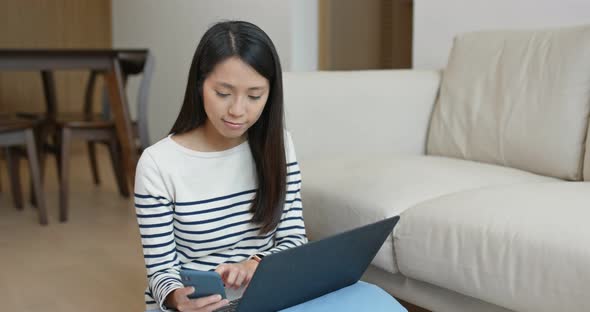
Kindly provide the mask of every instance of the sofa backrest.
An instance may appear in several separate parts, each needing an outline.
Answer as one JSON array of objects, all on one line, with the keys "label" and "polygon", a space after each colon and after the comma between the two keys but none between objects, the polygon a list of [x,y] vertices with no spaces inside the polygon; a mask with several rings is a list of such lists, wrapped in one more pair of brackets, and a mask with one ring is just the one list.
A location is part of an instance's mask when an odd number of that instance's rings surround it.
[{"label": "sofa backrest", "polygon": [[286,127],[291,132],[296,148],[298,160],[350,157],[370,158],[375,155],[387,155],[398,154],[411,155],[424,154],[429,123],[440,84],[440,71],[394,70],[373,70],[369,71],[289,72],[283,74]]},{"label": "sofa backrest", "polygon": [[[443,74],[440,93],[432,118],[426,153],[503,165],[545,175],[571,180],[582,180],[584,156],[590,111],[590,25],[557,29],[533,31],[499,31],[470,33],[455,38],[448,65]],[[590,170],[586,166],[586,177],[590,175]]]},{"label": "sofa backrest", "polygon": [[585,155],[584,166],[584,180],[586,181],[590,181],[590,120],[589,118],[588,134],[587,132],[586,143]]}]

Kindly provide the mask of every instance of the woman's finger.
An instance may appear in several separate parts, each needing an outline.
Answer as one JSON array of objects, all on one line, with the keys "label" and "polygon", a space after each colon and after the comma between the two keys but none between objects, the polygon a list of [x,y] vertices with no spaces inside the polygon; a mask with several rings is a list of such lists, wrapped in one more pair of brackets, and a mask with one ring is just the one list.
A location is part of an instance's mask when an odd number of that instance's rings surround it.
[{"label": "woman's finger", "polygon": [[222,301],[222,296],[218,294],[214,295],[213,295],[196,299],[191,299],[187,306],[187,307],[193,309],[201,309],[213,304],[217,303],[221,301]]},{"label": "woman's finger", "polygon": [[215,272],[216,272],[223,278],[224,276],[227,272],[230,266],[222,264],[223,265],[219,265],[215,270]]},{"label": "woman's finger", "polygon": [[225,299],[224,299],[220,301],[209,305],[201,309],[201,311],[215,311],[229,304],[229,300]]},{"label": "woman's finger", "polygon": [[245,279],[244,284],[244,285],[248,285],[252,279],[253,275],[253,272],[248,272]]},{"label": "woman's finger", "polygon": [[237,275],[239,272],[238,268],[234,266],[229,270],[226,282],[227,285],[231,287],[234,287],[236,282]]},{"label": "woman's finger", "polygon": [[243,285],[246,278],[247,273],[244,271],[239,270],[237,275],[235,283],[237,289]]}]

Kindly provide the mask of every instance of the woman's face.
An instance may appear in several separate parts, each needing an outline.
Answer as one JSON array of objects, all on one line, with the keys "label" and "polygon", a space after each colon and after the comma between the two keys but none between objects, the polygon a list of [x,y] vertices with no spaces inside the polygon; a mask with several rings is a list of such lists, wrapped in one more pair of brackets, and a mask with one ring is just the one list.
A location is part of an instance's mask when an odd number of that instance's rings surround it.
[{"label": "woman's face", "polygon": [[204,108],[208,118],[204,125],[208,131],[215,129],[220,136],[231,141],[241,139],[245,136],[247,131],[259,118],[267,101],[269,90],[269,81],[250,66],[237,57],[231,57],[216,65],[214,69],[205,80],[203,86],[203,94]]}]

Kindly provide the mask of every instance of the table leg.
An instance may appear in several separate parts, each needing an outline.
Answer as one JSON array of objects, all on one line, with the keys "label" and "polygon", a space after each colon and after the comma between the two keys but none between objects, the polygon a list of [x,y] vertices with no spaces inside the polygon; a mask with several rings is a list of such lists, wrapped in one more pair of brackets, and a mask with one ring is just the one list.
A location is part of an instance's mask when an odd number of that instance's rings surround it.
[{"label": "table leg", "polygon": [[[46,149],[53,153],[55,153],[58,165],[58,173],[59,171],[59,152],[60,146],[58,145],[56,120],[57,116],[57,99],[54,76],[52,71],[44,70],[41,73],[43,87],[43,91],[45,99],[46,111],[47,114],[40,127],[39,142],[40,148],[40,152],[44,152]],[[51,137],[53,144],[49,143]]]},{"label": "table leg", "polygon": [[127,174],[127,178],[130,184],[133,185],[135,174],[136,165],[138,160],[138,155],[134,137],[130,115],[125,92],[123,85],[123,79],[119,61],[113,58],[111,69],[107,72],[105,77],[109,95],[109,101],[112,114],[115,123],[117,136],[121,146],[123,169]]}]

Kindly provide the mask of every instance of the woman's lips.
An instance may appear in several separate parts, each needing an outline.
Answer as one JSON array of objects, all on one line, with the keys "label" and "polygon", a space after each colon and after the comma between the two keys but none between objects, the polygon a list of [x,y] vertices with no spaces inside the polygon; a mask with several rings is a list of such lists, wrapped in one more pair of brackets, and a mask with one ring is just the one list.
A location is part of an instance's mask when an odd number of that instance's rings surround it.
[{"label": "woman's lips", "polygon": [[240,123],[232,122],[225,120],[223,120],[226,126],[232,129],[236,129],[235,130],[239,129],[243,127],[245,123]]}]

